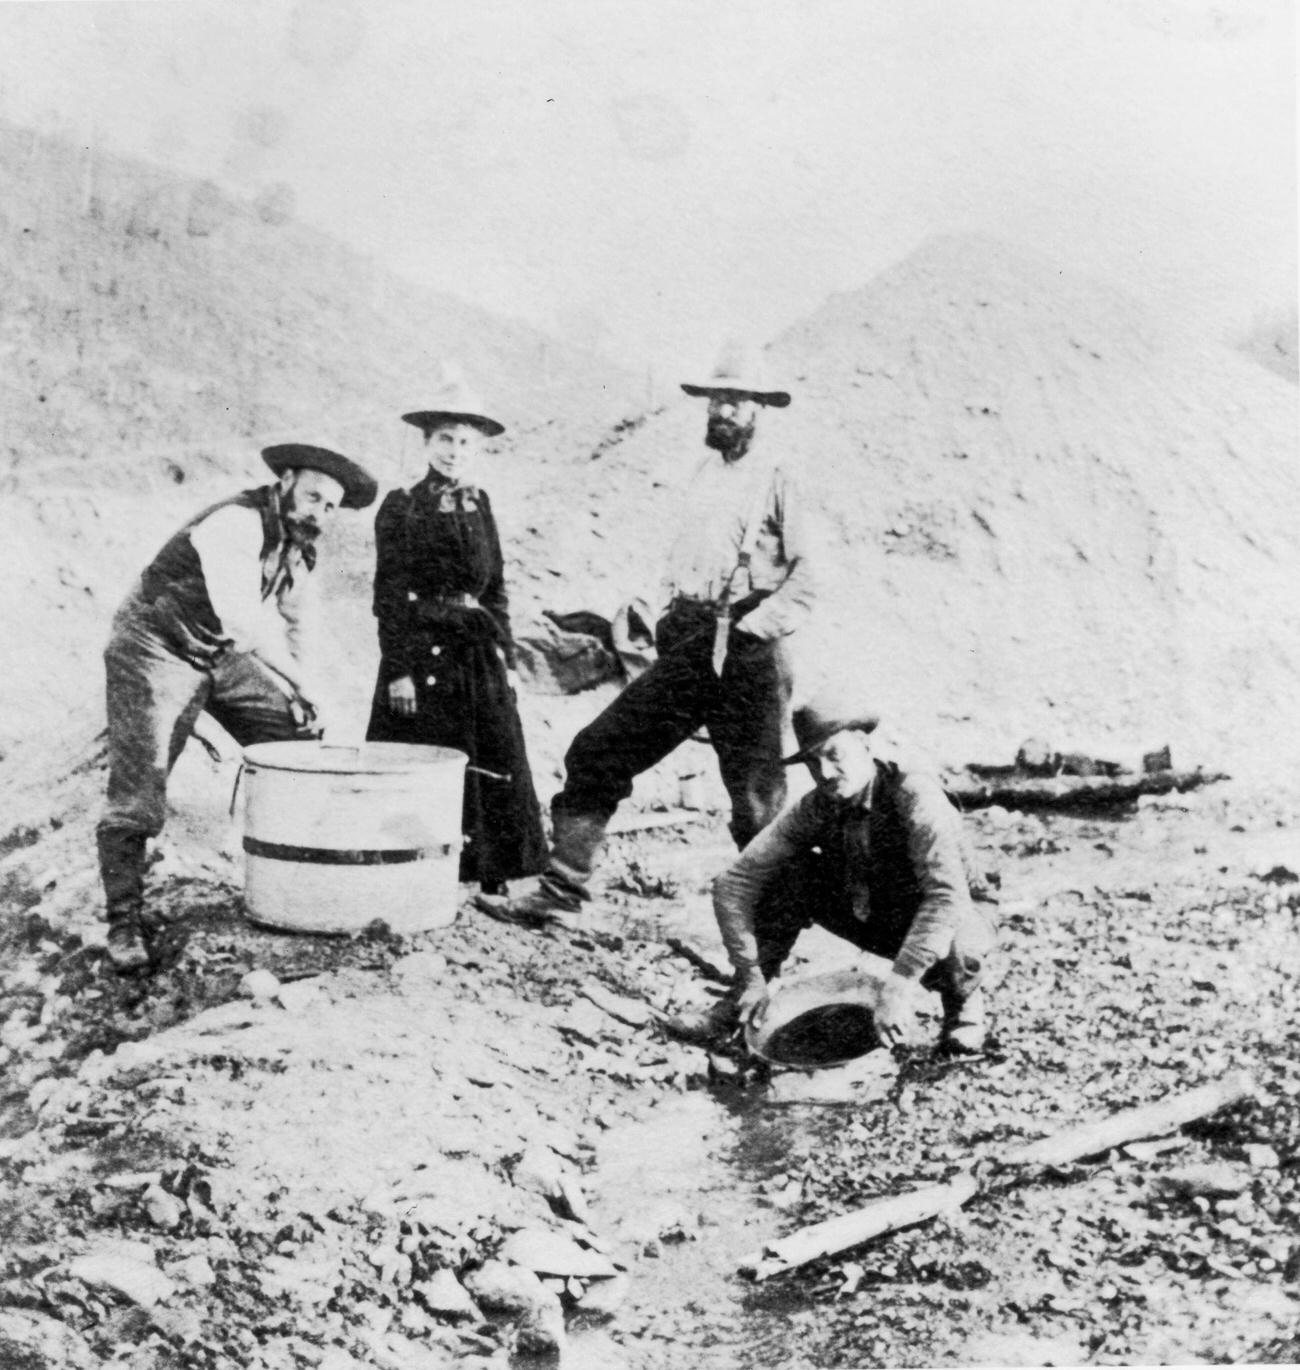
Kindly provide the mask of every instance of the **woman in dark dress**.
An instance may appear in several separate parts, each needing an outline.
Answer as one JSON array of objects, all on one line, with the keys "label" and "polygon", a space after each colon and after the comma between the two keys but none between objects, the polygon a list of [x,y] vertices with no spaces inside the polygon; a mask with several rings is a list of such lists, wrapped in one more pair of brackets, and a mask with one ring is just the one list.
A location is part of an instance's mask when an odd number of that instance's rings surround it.
[{"label": "woman in dark dress", "polygon": [[515,697],[515,659],[498,533],[486,492],[459,479],[486,437],[504,432],[502,425],[478,412],[481,407],[459,384],[441,408],[402,416],[424,433],[429,472],[410,489],[390,491],[377,512],[374,602],[382,658],[366,739],[439,745],[467,752],[470,768],[465,779],[461,880],[477,880],[484,893],[504,894],[507,881],[537,873],[545,865],[546,847]]}]

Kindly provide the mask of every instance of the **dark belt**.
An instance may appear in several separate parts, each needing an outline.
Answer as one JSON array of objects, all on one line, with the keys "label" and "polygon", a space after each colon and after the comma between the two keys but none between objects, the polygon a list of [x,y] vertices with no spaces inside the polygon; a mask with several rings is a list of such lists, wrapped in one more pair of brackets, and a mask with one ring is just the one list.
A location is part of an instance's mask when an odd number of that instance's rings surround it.
[{"label": "dark belt", "polygon": [[[700,617],[717,618],[719,611],[719,602],[711,599],[704,599],[678,594],[669,603],[667,612],[672,613],[679,610],[685,611]],[[744,616],[774,592],[770,590],[756,590],[743,597],[730,603],[727,612],[732,621]]]}]

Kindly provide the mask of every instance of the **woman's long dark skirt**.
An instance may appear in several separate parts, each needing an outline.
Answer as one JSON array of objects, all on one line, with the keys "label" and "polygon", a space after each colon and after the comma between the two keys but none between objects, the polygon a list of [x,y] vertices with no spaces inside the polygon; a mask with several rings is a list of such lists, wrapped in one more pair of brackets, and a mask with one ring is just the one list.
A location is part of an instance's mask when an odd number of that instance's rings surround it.
[{"label": "woman's long dark skirt", "polygon": [[516,703],[496,646],[488,640],[463,640],[454,644],[444,641],[425,644],[419,657],[429,664],[424,674],[413,674],[418,707],[414,716],[400,717],[389,706],[386,671],[380,670],[366,740],[448,746],[468,753],[470,765],[509,778],[497,779],[469,771],[465,780],[463,827],[466,842],[461,858],[460,879],[490,884],[536,874],[546,865],[546,844]]}]

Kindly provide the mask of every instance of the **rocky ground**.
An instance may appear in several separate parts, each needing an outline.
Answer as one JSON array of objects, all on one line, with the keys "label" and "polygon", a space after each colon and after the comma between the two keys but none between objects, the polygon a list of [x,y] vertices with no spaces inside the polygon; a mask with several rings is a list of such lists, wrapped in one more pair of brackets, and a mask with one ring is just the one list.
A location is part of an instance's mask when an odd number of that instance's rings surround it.
[{"label": "rocky ground", "polygon": [[[245,922],[235,870],[223,856],[171,838],[153,871],[153,896],[190,934],[174,965],[148,981],[123,981],[104,971],[83,822],[15,829],[5,839],[0,881],[18,915],[5,922],[2,997],[0,1362],[21,1367],[404,1367],[551,1362],[594,1367],[1124,1363],[1294,1359],[1300,1275],[1300,1034],[1292,1004],[1300,909],[1300,808],[1232,784],[1102,817],[1045,819],[993,810],[971,816],[986,865],[999,871],[1005,943],[992,1048],[983,1060],[941,1066],[921,1041],[900,1060],[840,1074],[774,1075],[664,1039],[655,1014],[704,1000],[718,987],[681,946],[721,961],[704,891],[728,847],[717,814],[616,837],[601,905],[579,935],[520,933],[463,908],[453,926],[399,941],[377,928],[350,940],[286,936]],[[1217,1077],[1238,1066],[1255,1075],[1260,1097],[1159,1143],[1136,1146],[981,1197],[956,1214],[759,1284],[736,1274],[741,1257],[797,1226],[952,1173],[963,1161]],[[809,937],[811,964],[833,961],[835,946]]]}]

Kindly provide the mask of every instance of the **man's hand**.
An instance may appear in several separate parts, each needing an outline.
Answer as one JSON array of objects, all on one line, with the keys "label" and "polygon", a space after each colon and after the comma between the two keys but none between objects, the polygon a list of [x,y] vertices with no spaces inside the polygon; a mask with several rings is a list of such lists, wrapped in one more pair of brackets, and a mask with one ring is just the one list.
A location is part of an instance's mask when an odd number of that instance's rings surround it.
[{"label": "man's hand", "polygon": [[754,971],[741,983],[737,1006],[739,1022],[743,1026],[759,1026],[766,1013],[770,999],[768,986],[760,971]]},{"label": "man's hand", "polygon": [[296,728],[305,739],[317,739],[324,735],[325,725],[318,707],[299,692],[290,698],[290,711]]},{"label": "man's hand", "polygon": [[513,698],[517,701],[519,696],[520,684],[518,672],[513,668],[507,668],[506,673],[507,684]]},{"label": "man's hand", "polygon": [[400,716],[413,716],[416,712],[416,692],[413,679],[409,675],[392,680],[388,686],[388,697],[390,710]]},{"label": "man's hand", "polygon": [[874,1015],[876,1031],[883,1043],[890,1048],[907,1043],[915,1034],[915,989],[914,982],[891,972],[884,981]]}]

